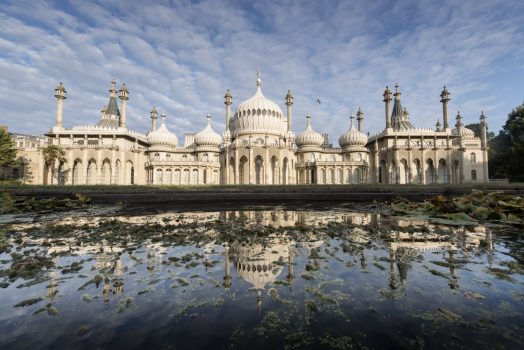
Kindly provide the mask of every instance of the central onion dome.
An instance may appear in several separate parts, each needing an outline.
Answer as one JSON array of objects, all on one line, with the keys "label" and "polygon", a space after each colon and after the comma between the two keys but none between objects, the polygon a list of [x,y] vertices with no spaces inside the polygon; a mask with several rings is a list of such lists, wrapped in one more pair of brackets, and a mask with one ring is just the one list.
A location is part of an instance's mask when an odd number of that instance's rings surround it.
[{"label": "central onion dome", "polygon": [[271,135],[278,137],[285,137],[287,130],[287,124],[281,109],[276,103],[270,100],[263,95],[261,89],[261,80],[258,72],[256,81],[257,87],[255,95],[241,103],[236,110],[234,117],[234,132],[239,136],[252,134]]},{"label": "central onion dome", "polygon": [[162,125],[157,129],[151,132],[147,135],[147,139],[149,143],[153,146],[166,146],[177,147],[178,143],[178,140],[176,136],[168,130],[165,124],[166,115],[162,113]]},{"label": "central onion dome", "polygon": [[351,113],[350,119],[351,121],[349,130],[344,134],[340,136],[339,141],[339,145],[344,148],[345,147],[361,146],[365,146],[368,140],[367,135],[355,128],[354,123],[354,118]]},{"label": "central onion dome", "polygon": [[307,146],[321,146],[324,141],[324,137],[319,133],[313,130],[312,126],[310,121],[311,117],[309,114],[306,116],[307,124],[306,129],[296,137],[295,141],[296,145],[300,147]]},{"label": "central onion dome", "polygon": [[255,289],[259,290],[264,289],[267,284],[274,282],[283,270],[282,263],[288,260],[289,256],[289,243],[277,240],[269,242],[267,246],[263,246],[260,244],[256,244],[249,246],[238,245],[233,247],[234,261],[235,267],[240,277],[246,281],[252,284]]},{"label": "central onion dome", "polygon": [[211,124],[211,117],[209,114],[207,117],[207,124],[206,128],[199,132],[195,136],[195,142],[197,146],[202,146],[219,147],[222,142],[222,137],[212,129]]}]

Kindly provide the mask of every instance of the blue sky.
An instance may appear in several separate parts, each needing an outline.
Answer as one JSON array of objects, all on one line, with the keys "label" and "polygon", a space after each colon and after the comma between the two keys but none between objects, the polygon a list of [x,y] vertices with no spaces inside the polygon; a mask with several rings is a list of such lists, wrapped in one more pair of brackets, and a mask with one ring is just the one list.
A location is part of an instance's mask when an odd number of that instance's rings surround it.
[{"label": "blue sky", "polygon": [[440,91],[445,84],[451,92],[450,108],[453,126],[456,113],[459,109],[466,123],[477,122],[482,109],[486,111],[491,131],[499,131],[509,112],[524,100],[524,1],[444,1],[183,1],[71,1],[9,0],[0,2],[0,124],[7,124],[11,131],[36,134],[46,131],[55,124],[56,103],[52,89],[62,80],[69,94],[63,110],[65,127],[96,123],[102,106],[107,103],[111,78],[126,83],[130,91],[128,106],[128,128],[146,133],[150,126],[149,112],[153,105],[167,116],[168,127],[181,138],[184,132],[201,130],[206,124],[205,114],[212,113],[214,130],[223,133],[225,114],[223,97],[226,89],[232,89],[234,107],[254,94],[256,69],[261,68],[263,93],[285,109],[284,98],[288,88],[294,93],[293,129],[298,134],[305,126],[305,114],[311,113],[314,130],[329,133],[333,143],[348,127],[348,115],[361,107],[364,112],[364,129],[372,134],[384,129],[384,110],[382,95],[385,86],[399,83],[402,94],[402,103],[408,109],[412,123],[418,127],[434,127],[437,118],[441,117]]}]

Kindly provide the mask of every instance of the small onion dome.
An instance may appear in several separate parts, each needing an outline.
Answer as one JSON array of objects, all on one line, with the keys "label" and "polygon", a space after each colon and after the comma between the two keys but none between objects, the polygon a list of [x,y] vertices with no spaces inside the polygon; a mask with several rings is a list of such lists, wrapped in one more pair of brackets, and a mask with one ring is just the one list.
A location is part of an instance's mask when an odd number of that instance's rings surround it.
[{"label": "small onion dome", "polygon": [[159,128],[154,131],[150,132],[147,137],[148,142],[153,146],[169,146],[176,147],[178,144],[178,140],[176,136],[168,130],[165,124],[166,115],[162,113],[162,124]]},{"label": "small onion dome", "polygon": [[195,142],[197,146],[204,146],[219,147],[222,142],[222,137],[212,129],[211,124],[211,117],[209,114],[207,117],[207,124],[206,128],[199,132],[195,136]]},{"label": "small onion dome", "polygon": [[351,121],[349,130],[344,134],[340,136],[339,140],[339,144],[341,147],[360,146],[365,146],[367,142],[368,138],[366,134],[362,132],[358,131],[358,130],[354,125],[354,118],[351,113],[350,119]]},{"label": "small onion dome", "polygon": [[123,83],[119,90],[120,91],[129,92],[127,87],[125,83]]},{"label": "small onion dome", "polygon": [[[463,126],[461,128],[461,135],[462,139],[471,139],[475,138],[475,136],[474,131]],[[452,130],[452,135],[458,136],[458,131],[456,128]]]},{"label": "small onion dome", "polygon": [[309,114],[306,116],[307,124],[306,129],[296,137],[295,142],[298,147],[305,146],[321,146],[324,141],[324,137],[319,133],[313,130],[312,126],[310,121],[311,117]]}]

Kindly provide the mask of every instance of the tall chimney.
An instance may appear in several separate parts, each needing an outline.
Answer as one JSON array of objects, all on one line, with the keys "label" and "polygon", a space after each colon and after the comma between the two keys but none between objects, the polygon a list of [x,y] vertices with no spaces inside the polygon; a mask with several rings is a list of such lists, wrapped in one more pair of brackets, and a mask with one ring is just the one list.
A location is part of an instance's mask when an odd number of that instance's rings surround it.
[{"label": "tall chimney", "polygon": [[390,107],[390,103],[392,99],[391,96],[391,92],[388,85],[385,90],[383,96],[384,97],[383,102],[385,102],[386,125],[386,128],[391,128],[391,120]]},{"label": "tall chimney", "polygon": [[121,115],[120,126],[124,128],[126,128],[126,102],[129,98],[128,97],[128,93],[129,93],[125,83],[124,83],[119,90],[120,94],[119,98],[121,99]]},{"label": "tall chimney", "polygon": [[55,95],[54,95],[57,99],[57,106],[56,123],[56,127],[59,128],[63,128],[63,100],[66,99],[66,91],[62,83],[63,82],[60,82],[55,89]]},{"label": "tall chimney", "polygon": [[290,132],[292,127],[292,113],[293,97],[291,91],[292,90],[288,90],[286,97],[287,115],[287,131]]},{"label": "tall chimney", "polygon": [[449,128],[448,117],[448,110],[447,105],[450,100],[449,96],[450,94],[446,88],[445,85],[440,96],[441,98],[440,102],[442,103],[443,109],[443,126],[444,130],[448,129]]}]

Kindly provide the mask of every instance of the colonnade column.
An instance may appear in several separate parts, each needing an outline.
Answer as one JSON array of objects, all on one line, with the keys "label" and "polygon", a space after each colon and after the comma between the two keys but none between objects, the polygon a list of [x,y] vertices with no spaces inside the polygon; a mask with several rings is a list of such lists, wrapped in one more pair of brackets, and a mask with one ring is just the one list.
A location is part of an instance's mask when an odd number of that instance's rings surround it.
[{"label": "colonnade column", "polygon": [[489,182],[488,156],[487,151],[488,151],[487,130],[486,116],[485,115],[483,110],[480,117],[481,135],[480,134],[481,139],[482,160],[483,170],[483,182]]},{"label": "colonnade column", "polygon": [[[410,148],[408,150],[408,163],[407,167],[408,173],[408,184],[411,184],[412,182],[412,166],[413,164],[412,149]],[[408,146],[410,147],[412,146]]]},{"label": "colonnade column", "polygon": [[425,175],[425,150],[422,145],[421,152],[421,184],[426,184]]},{"label": "colonnade column", "polygon": [[235,164],[234,165],[235,172],[234,173],[234,184],[238,185],[240,177],[239,168],[238,149],[235,149],[235,153],[234,160]]},{"label": "colonnade column", "polygon": [[[69,151],[68,154],[68,177],[66,183],[68,185],[72,185],[73,183],[73,171],[74,163],[72,151]],[[72,145],[72,142],[71,143]]]},{"label": "colonnade column", "polygon": [[[95,184],[101,184],[102,174],[101,150],[99,148],[97,151],[97,178]],[[101,137],[99,137],[99,144],[100,146],[101,138]]]}]

